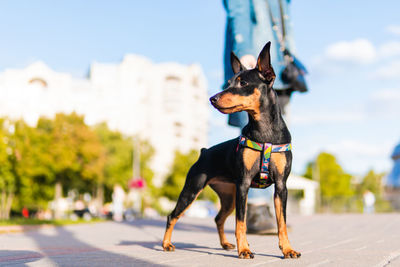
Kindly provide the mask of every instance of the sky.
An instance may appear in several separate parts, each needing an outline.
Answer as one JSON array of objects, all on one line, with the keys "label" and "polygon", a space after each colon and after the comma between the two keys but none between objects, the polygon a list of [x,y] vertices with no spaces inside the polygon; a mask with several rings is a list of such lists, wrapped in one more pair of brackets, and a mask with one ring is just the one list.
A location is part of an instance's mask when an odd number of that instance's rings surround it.
[{"label": "sky", "polygon": [[[382,172],[389,172],[392,166],[390,155],[395,145],[400,142],[400,29],[400,1],[392,0],[382,1],[362,0],[293,0],[291,6],[294,35],[298,57],[310,71],[307,78],[310,91],[304,94],[295,94],[290,103],[289,127],[292,133],[294,152],[293,173],[303,174],[306,163],[314,159],[322,151],[333,153],[346,171],[356,175],[363,175],[370,169]],[[80,0],[60,1],[45,1],[16,0],[0,2],[0,73],[8,68],[23,68],[40,59],[55,71],[71,73],[74,77],[86,77],[91,63],[95,62],[110,63],[120,62],[125,54],[131,53],[143,55],[155,62],[177,62],[183,64],[197,63],[201,65],[208,81],[208,91],[210,96],[219,91],[223,82],[222,61],[225,21],[225,13],[221,0],[119,1]],[[238,129],[227,126],[227,116],[216,111],[210,106],[209,146],[239,135]]]}]

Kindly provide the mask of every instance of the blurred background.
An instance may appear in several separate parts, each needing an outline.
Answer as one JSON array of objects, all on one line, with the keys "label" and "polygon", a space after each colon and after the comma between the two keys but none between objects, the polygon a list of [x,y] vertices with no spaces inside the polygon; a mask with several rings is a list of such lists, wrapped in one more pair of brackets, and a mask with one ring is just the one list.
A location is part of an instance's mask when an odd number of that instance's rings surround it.
[{"label": "blurred background", "polygon": [[[183,185],[188,169],[198,157],[200,148],[210,146],[239,135],[239,129],[227,126],[227,117],[212,108],[208,101],[210,96],[220,91],[223,83],[223,52],[226,15],[221,1],[37,1],[20,0],[0,2],[0,156],[0,219],[24,217],[39,220],[111,218],[117,221],[164,215],[172,209]],[[400,24],[398,13],[400,1],[340,1],[293,0],[291,10],[296,52],[308,69],[309,92],[292,96],[287,119],[293,138],[294,156],[292,176],[289,180],[289,213],[311,214],[318,212],[390,212],[400,210]],[[216,195],[208,188],[185,216],[214,217],[218,206]]]}]

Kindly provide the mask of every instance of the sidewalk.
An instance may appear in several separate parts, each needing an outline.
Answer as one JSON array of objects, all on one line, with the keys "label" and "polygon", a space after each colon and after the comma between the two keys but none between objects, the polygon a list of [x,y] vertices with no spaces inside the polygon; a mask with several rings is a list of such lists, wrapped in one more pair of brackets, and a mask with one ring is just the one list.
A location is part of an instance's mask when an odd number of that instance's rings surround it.
[{"label": "sidewalk", "polygon": [[[287,223],[292,227],[289,237],[293,247],[302,253],[301,259],[282,259],[277,236],[266,236],[248,235],[251,250],[256,254],[253,260],[238,260],[236,251],[226,251],[220,248],[213,219],[182,218],[178,223],[172,237],[176,248],[176,252],[163,252],[161,246],[165,224],[165,220],[139,220],[132,223],[118,223],[110,222],[91,224],[72,225],[61,227],[45,227],[17,233],[0,234],[0,266],[14,265],[19,266],[244,266],[385,266],[400,266],[400,214],[364,215],[317,215],[309,217],[290,216]],[[234,243],[234,219],[231,215],[227,222],[227,235],[229,240]]]}]

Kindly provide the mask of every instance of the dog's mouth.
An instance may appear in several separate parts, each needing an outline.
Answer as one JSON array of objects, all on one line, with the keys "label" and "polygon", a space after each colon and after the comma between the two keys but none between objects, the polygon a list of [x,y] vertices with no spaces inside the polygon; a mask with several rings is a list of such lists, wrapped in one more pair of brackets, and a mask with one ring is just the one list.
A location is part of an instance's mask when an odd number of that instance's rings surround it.
[{"label": "dog's mouth", "polygon": [[236,112],[241,110],[241,107],[244,105],[236,105],[229,107],[223,107],[216,105],[214,105],[216,109],[217,108],[221,113],[227,114]]}]

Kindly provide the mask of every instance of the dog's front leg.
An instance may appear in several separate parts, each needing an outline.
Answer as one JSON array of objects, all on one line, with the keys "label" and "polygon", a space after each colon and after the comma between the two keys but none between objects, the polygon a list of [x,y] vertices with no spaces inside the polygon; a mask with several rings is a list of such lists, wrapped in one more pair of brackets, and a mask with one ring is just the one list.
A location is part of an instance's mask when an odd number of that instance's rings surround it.
[{"label": "dog's front leg", "polygon": [[239,258],[243,259],[247,259],[254,258],[254,254],[250,251],[246,236],[246,218],[247,196],[250,185],[251,179],[244,179],[237,183],[236,198],[236,228],[235,232],[237,243],[238,252]]},{"label": "dog's front leg", "polygon": [[291,246],[288,237],[287,233],[286,220],[286,212],[287,194],[288,194],[285,180],[284,182],[281,180],[275,183],[275,188],[274,201],[276,217],[278,228],[279,246],[285,258],[297,258],[301,256],[301,253],[294,251]]}]

